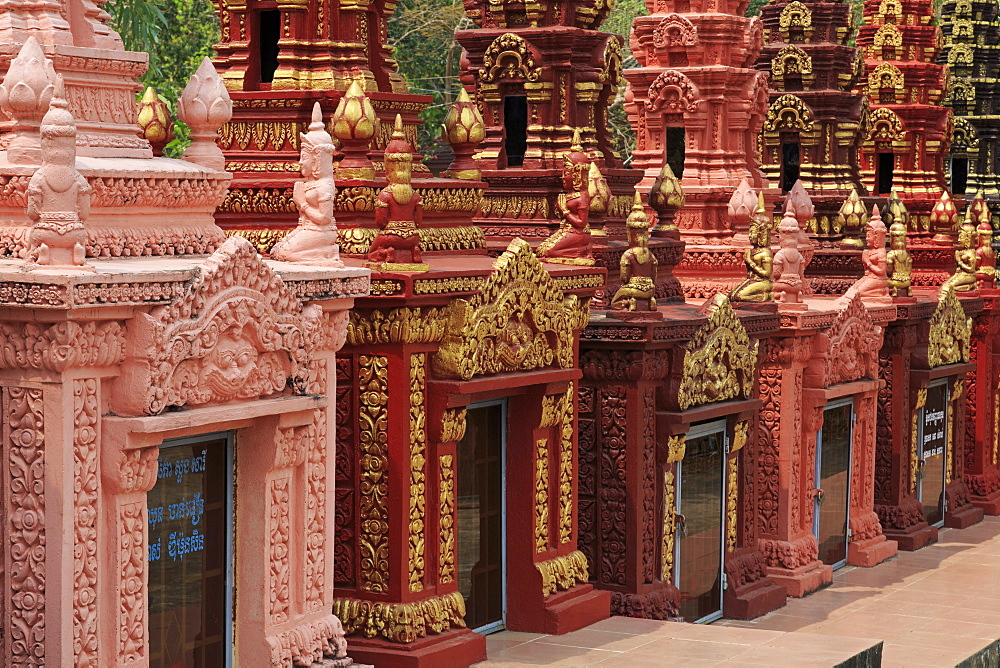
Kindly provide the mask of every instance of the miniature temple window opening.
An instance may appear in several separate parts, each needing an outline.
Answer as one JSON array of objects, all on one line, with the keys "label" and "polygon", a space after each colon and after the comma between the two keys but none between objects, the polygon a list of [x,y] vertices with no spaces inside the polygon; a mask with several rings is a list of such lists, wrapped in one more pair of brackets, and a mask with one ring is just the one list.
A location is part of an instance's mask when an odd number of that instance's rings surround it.
[{"label": "miniature temple window opening", "polygon": [[876,174],[877,194],[888,194],[892,191],[895,157],[893,153],[889,152],[881,152],[877,154]]},{"label": "miniature temple window opening", "polygon": [[519,167],[523,165],[527,143],[528,104],[526,95],[505,95],[503,115],[504,127],[504,151],[507,167]]},{"label": "miniature temple window opening", "polygon": [[969,158],[961,156],[953,156],[951,159],[951,167],[950,171],[951,181],[951,190],[954,195],[963,195],[966,191],[968,182],[969,164]]},{"label": "miniature temple window opening", "polygon": [[278,67],[278,62],[281,16],[280,10],[261,10],[258,15],[258,48],[260,84],[270,84]]},{"label": "miniature temple window opening", "polygon": [[799,178],[800,174],[800,168],[801,154],[798,133],[782,133],[781,138],[782,159],[781,168],[781,186],[782,192],[788,192]]},{"label": "miniature temple window opening", "polygon": [[677,179],[683,178],[685,157],[686,139],[686,132],[684,127],[666,127],[666,140],[665,157],[667,162]]},{"label": "miniature temple window opening", "polygon": [[681,67],[689,65],[687,54],[687,46],[681,46],[683,47],[670,48],[668,56],[668,62],[671,67]]}]

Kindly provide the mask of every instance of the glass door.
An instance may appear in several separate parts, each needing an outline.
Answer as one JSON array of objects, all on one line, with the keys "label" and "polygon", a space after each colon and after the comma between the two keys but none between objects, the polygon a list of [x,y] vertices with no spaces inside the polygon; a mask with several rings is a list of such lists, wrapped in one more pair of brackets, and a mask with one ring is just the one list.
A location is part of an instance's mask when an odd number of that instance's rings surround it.
[{"label": "glass door", "polygon": [[919,423],[918,433],[920,452],[917,495],[923,507],[925,519],[930,525],[943,526],[945,507],[946,448],[948,429],[947,406],[949,398],[949,390],[946,379],[930,383],[927,392],[927,400],[918,417]]},{"label": "glass door", "polygon": [[466,626],[480,633],[492,633],[505,628],[506,599],[505,467],[506,400],[471,404],[467,411],[465,437],[457,444],[458,528],[457,570],[459,590],[466,600]]},{"label": "glass door", "polygon": [[233,463],[231,434],[215,434],[164,441],[160,448],[157,481],[147,495],[149,543],[148,556],[148,584],[150,655],[150,668],[218,668],[232,666],[232,591]]},{"label": "glass door", "polygon": [[824,409],[823,426],[817,434],[817,443],[815,469],[816,490],[814,496],[814,511],[813,530],[818,542],[820,560],[836,568],[843,566],[847,560],[850,494],[850,480],[854,413],[852,397],[829,403]]},{"label": "glass door", "polygon": [[678,465],[678,484],[676,494],[676,527],[675,584],[681,592],[680,613],[685,620],[693,622],[707,622],[722,617],[725,494],[726,420],[718,420],[713,422],[693,425],[687,434],[685,455]]}]

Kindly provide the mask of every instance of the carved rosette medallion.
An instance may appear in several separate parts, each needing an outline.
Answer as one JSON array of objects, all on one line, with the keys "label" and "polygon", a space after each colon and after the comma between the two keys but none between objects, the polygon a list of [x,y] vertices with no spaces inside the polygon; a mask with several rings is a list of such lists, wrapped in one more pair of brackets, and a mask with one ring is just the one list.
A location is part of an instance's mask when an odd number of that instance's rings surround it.
[{"label": "carved rosette medallion", "polygon": [[751,343],[748,333],[738,319],[727,297],[718,293],[711,303],[708,321],[697,331],[688,344],[683,361],[683,375],[678,395],[678,401],[681,410],[704,404],[730,400],[738,397],[749,398],[754,386],[758,356],[759,342]]}]

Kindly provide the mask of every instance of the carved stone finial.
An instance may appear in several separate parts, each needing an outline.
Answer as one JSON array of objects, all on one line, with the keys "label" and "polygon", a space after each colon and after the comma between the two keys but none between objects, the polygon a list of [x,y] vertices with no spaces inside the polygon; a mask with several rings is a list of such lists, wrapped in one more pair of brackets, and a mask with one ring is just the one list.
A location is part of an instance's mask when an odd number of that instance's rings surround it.
[{"label": "carved stone finial", "polygon": [[786,211],[790,210],[798,222],[800,228],[806,229],[810,220],[815,216],[815,208],[807,191],[800,180],[796,180],[791,189],[786,196]]},{"label": "carved stone finial", "polygon": [[161,100],[153,87],[147,87],[137,107],[137,121],[139,128],[138,134],[149,142],[155,156],[162,156],[164,148],[173,138],[173,125],[167,105]]},{"label": "carved stone finial", "polygon": [[626,225],[630,248],[623,253],[620,263],[620,277],[622,285],[612,299],[612,308],[630,311],[652,311],[656,308],[655,285],[657,269],[657,261],[648,247],[649,230],[647,217],[642,202],[640,193],[636,192],[632,209],[627,219]]},{"label": "carved stone finial", "polygon": [[884,306],[891,305],[892,301],[889,290],[887,267],[887,254],[885,246],[887,231],[876,204],[867,225],[866,247],[862,254],[863,276],[855,282],[837,302],[840,306],[846,306],[856,295],[868,306]]},{"label": "carved stone finial", "polygon": [[951,245],[953,241],[953,236],[958,223],[958,210],[949,192],[945,189],[932,209],[930,215],[930,228],[933,233],[932,241],[945,245]]},{"label": "carved stone finial", "polygon": [[754,213],[758,202],[757,194],[750,185],[746,178],[743,178],[734,192],[728,204],[728,213],[730,218],[734,225],[734,228],[738,227],[742,228],[749,225],[751,217]]},{"label": "carved stone finial", "polygon": [[537,255],[545,261],[565,264],[588,265],[595,264],[591,248],[591,234],[589,219],[591,199],[588,184],[591,160],[582,149],[579,129],[575,129],[571,149],[563,157],[563,185],[566,191],[559,194],[557,201],[557,211],[562,220],[560,228],[539,245],[536,251]]},{"label": "carved stone finial", "polygon": [[178,118],[191,128],[190,135],[192,142],[183,155],[184,159],[216,171],[225,171],[225,158],[216,141],[220,128],[232,118],[232,103],[228,92],[222,80],[218,75],[210,59],[205,57],[181,94],[178,105]]},{"label": "carved stone finial", "polygon": [[890,226],[890,233],[893,226],[897,224],[902,225],[904,230],[908,229],[908,220],[909,214],[902,199],[900,198],[897,190],[893,189],[889,198],[886,211],[885,222]]},{"label": "carved stone finial", "polygon": [[85,246],[87,234],[84,224],[89,215],[91,188],[86,180],[76,169],[76,125],[67,103],[61,77],[57,76],[49,108],[40,122],[42,164],[31,177],[27,190],[27,214],[33,222],[29,237],[29,256],[35,259],[40,267],[66,269],[94,269],[85,265]]},{"label": "carved stone finial", "polygon": [[324,126],[320,104],[316,102],[313,107],[311,123],[307,133],[300,133],[300,161],[303,179],[294,183],[293,198],[299,212],[298,227],[274,246],[270,255],[277,260],[338,267],[344,266],[340,260],[334,213],[336,190],[334,180],[333,155],[335,149],[332,139]]},{"label": "carved stone finial", "polygon": [[779,226],[779,240],[780,248],[774,256],[772,273],[775,298],[780,300],[782,306],[788,310],[806,310],[807,306],[802,301],[802,295],[806,290],[804,274],[806,266],[806,259],[799,250],[799,236],[803,234],[796,218],[791,210],[786,209],[784,216]]},{"label": "carved stone finial", "polygon": [[654,181],[649,196],[649,204],[657,214],[658,222],[653,226],[651,236],[661,238],[679,238],[679,232],[674,220],[677,211],[685,205],[685,196],[679,180],[674,174],[669,164],[664,164],[661,170]]},{"label": "carved stone finial", "polygon": [[[888,285],[892,296],[898,298],[910,298],[910,293],[912,266],[912,260],[906,248],[907,237],[906,212],[904,207],[894,215],[894,221],[889,228],[890,248],[887,254],[887,267]],[[893,204],[891,200],[889,206],[891,211]],[[902,206],[901,200],[898,205]]]},{"label": "carved stone finial", "polygon": [[349,179],[372,180],[375,173],[374,167],[368,156],[369,147],[378,127],[378,119],[370,100],[365,93],[362,80],[355,78],[347,89],[338,104],[332,117],[333,133],[340,142],[344,156],[337,166],[337,179]]},{"label": "carved stone finial", "polygon": [[864,245],[860,237],[860,233],[867,223],[867,210],[856,189],[852,188],[850,194],[838,211],[838,226],[845,237],[842,243],[849,247],[860,248]]},{"label": "carved stone finial", "polygon": [[57,77],[51,60],[46,57],[35,37],[30,35],[21,48],[17,56],[13,59],[0,87],[0,109],[14,121],[7,150],[8,161],[15,164],[39,164],[41,160],[41,147],[39,139],[39,126],[52,97]]},{"label": "carved stone finial", "polygon": [[978,225],[983,223],[990,224],[992,215],[988,206],[984,198],[983,191],[979,190],[974,198],[968,207],[971,218],[971,222]]},{"label": "carved stone finial", "polygon": [[443,136],[452,148],[455,157],[448,170],[441,175],[450,178],[477,180],[481,179],[481,172],[477,163],[472,157],[476,147],[485,137],[485,124],[476,104],[470,97],[466,89],[462,86],[457,101],[451,106],[442,126]]}]

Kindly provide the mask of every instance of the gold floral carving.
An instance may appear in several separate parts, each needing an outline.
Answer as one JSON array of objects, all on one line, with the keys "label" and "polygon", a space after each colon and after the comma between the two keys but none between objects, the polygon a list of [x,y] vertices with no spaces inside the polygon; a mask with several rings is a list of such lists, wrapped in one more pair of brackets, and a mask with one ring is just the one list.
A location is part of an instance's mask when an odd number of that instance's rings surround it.
[{"label": "gold floral carving", "polygon": [[387,396],[387,357],[361,355],[359,384],[361,409],[359,416],[360,447],[364,464],[361,468],[359,491],[359,505],[361,522],[360,543],[360,578],[362,590],[378,593],[388,592],[389,559],[387,498],[388,494]]},{"label": "gold floral carving", "polygon": [[453,582],[455,578],[455,519],[454,515],[456,506],[455,485],[454,456],[449,454],[440,456],[440,491],[439,495],[440,515],[439,582],[445,584]]},{"label": "gold floral carving", "polygon": [[456,408],[454,409],[447,409],[443,412],[441,430],[441,435],[439,441],[442,443],[451,443],[461,441],[464,436],[466,429],[466,422],[467,408]]},{"label": "gold floral carving", "polygon": [[681,434],[668,437],[668,450],[667,463],[673,463],[682,461],[686,450],[686,434]]},{"label": "gold floral carving", "polygon": [[736,549],[737,529],[738,474],[738,457],[729,457],[727,464],[727,498],[726,521],[726,543],[728,552],[732,552]]},{"label": "gold floral carving", "polygon": [[410,355],[410,485],[408,538],[409,560],[409,588],[411,592],[422,591],[425,571],[425,542],[426,488],[425,472],[426,456],[426,440],[424,394],[426,379],[426,353],[418,353]]},{"label": "gold floral carving", "polygon": [[[482,249],[486,243],[483,230],[475,226],[457,226],[459,227],[422,228],[417,230],[421,241],[420,245],[422,250],[429,251]],[[346,254],[357,255],[362,255],[367,253],[378,231],[377,229],[360,227],[350,228],[341,227],[339,231],[338,241],[342,252]]]},{"label": "gold floral carving", "polygon": [[367,312],[352,311],[349,323],[347,340],[352,345],[365,345],[391,343],[432,343],[440,340],[444,335],[448,320],[444,310],[436,308],[402,307],[386,311],[378,310]]},{"label": "gold floral carving", "polygon": [[298,150],[299,135],[303,127],[299,124],[292,123],[285,121],[257,121],[253,122],[231,121],[219,130],[219,143],[224,149],[255,150]]},{"label": "gold floral carving", "polygon": [[496,38],[485,51],[483,67],[478,70],[480,83],[490,83],[501,78],[510,78],[533,82],[537,81],[541,73],[541,68],[537,66],[526,41],[514,33],[505,33]]},{"label": "gold floral carving", "polygon": [[920,448],[918,430],[918,418],[920,411],[926,404],[928,391],[926,387],[918,390],[917,399],[911,417],[911,441],[910,464],[910,489],[911,493],[915,492],[916,488],[919,465],[919,452]]},{"label": "gold floral carving", "polygon": [[560,556],[535,564],[542,576],[542,586],[543,596],[548,596],[560,590],[566,590],[580,583],[587,583],[589,576],[589,572],[586,557],[578,549],[568,554]]},{"label": "gold floral carving", "polygon": [[548,490],[549,486],[548,449],[548,442],[545,438],[536,440],[535,493],[535,525],[534,529],[537,554],[543,552],[549,547],[549,503]]},{"label": "gold floral carving", "polygon": [[992,462],[995,466],[998,462],[998,451],[1000,451],[1000,383],[994,391],[994,409],[993,432]]},{"label": "gold floral carving", "polygon": [[564,292],[604,287],[605,281],[605,276],[600,274],[584,274],[577,275],[554,277],[555,285]]},{"label": "gold floral carving", "polygon": [[227,237],[239,236],[249,241],[259,253],[263,254],[268,253],[273,246],[281,239],[288,234],[291,230],[259,229],[226,229],[225,233]]},{"label": "gold floral carving", "polygon": [[480,293],[468,300],[456,299],[446,309],[449,316],[447,331],[432,362],[435,373],[442,378],[470,379],[474,376],[545,368],[554,364],[562,368],[571,368],[574,364],[574,334],[588,323],[589,302],[574,295],[564,295],[536,257],[527,242],[516,238],[494,264],[495,273],[488,278]]},{"label": "gold floral carving", "polygon": [[675,530],[675,522],[674,501],[675,497],[674,480],[674,473],[665,470],[663,478],[663,516],[661,556],[661,580],[671,584],[673,580],[673,573]]},{"label": "gold floral carving", "polygon": [[734,435],[732,447],[730,448],[730,452],[736,452],[742,449],[745,445],[747,441],[749,429],[749,421],[745,420],[737,422],[734,428]]},{"label": "gold floral carving", "polygon": [[333,604],[333,614],[340,619],[347,634],[358,634],[368,638],[380,637],[395,643],[410,643],[430,633],[442,633],[452,627],[465,628],[465,603],[462,594],[456,591],[451,593],[410,603],[385,603],[346,598],[334,599]]},{"label": "gold floral carving", "polygon": [[953,455],[953,442],[954,428],[953,417],[955,401],[956,397],[952,396],[947,404],[946,411],[946,445],[945,452],[946,474],[945,478],[946,484],[950,484],[953,479],[954,470]]},{"label": "gold floral carving", "polygon": [[683,365],[683,375],[678,394],[678,400],[681,410],[703,404],[730,400],[739,397],[748,398],[753,390],[758,356],[759,342],[751,343],[746,330],[738,319],[727,297],[718,293],[714,298],[708,320],[693,336],[686,349]]},{"label": "gold floral carving", "polygon": [[559,487],[560,498],[559,515],[559,538],[560,544],[565,544],[570,542],[572,538],[574,501],[572,483],[574,477],[573,456],[574,408],[574,384],[570,382],[566,392],[559,401],[558,411],[561,416]]},{"label": "gold floral carving", "polygon": [[228,193],[224,201],[218,207],[217,211],[227,213],[295,213],[297,209],[292,199],[292,188],[232,188]]},{"label": "gold floral carving", "polygon": [[480,289],[485,281],[485,277],[477,276],[460,276],[456,277],[433,279],[414,279],[413,284],[413,292],[417,295],[439,294],[455,292],[474,292]]},{"label": "gold floral carving", "polygon": [[928,364],[930,368],[969,361],[972,326],[972,318],[966,318],[964,309],[954,290],[949,288],[942,291],[938,305],[930,321],[928,348]]}]

